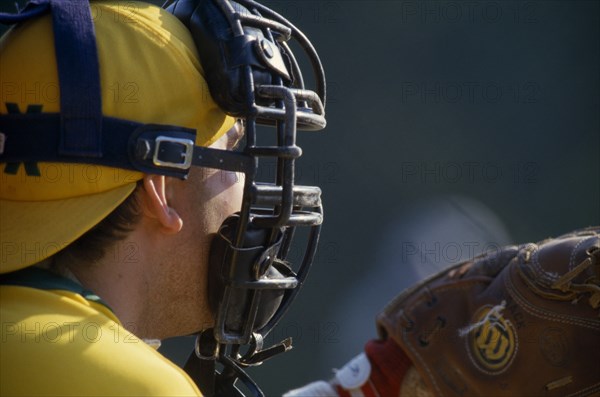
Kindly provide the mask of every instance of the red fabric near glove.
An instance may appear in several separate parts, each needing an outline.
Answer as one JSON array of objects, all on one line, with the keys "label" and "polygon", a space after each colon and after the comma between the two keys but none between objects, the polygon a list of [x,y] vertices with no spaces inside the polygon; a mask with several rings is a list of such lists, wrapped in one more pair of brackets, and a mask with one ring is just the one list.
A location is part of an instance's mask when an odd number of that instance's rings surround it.
[{"label": "red fabric near glove", "polygon": [[[392,397],[399,396],[401,386],[406,372],[412,364],[410,360],[400,347],[391,339],[384,340],[371,340],[365,346],[365,352],[371,364],[371,373],[369,377],[369,381],[360,388],[365,397]],[[351,397],[350,393],[339,385],[336,385],[336,390],[341,397]]]}]

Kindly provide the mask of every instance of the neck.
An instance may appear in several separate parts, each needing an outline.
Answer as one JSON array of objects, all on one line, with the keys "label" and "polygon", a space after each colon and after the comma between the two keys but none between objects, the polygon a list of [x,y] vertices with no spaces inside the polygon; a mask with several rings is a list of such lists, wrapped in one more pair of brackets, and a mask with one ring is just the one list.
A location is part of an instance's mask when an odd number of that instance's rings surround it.
[{"label": "neck", "polygon": [[[84,287],[91,290],[109,305],[126,329],[143,339],[158,339],[191,334],[211,326],[214,322],[208,303],[206,274],[208,254],[205,248],[208,241],[199,240],[195,235],[191,234],[184,239],[176,239],[180,234],[157,233],[156,229],[143,224],[147,218],[143,218],[141,226],[128,233],[126,238],[110,246],[102,258],[92,263],[62,263],[65,267],[71,271]],[[196,262],[189,258],[197,258]]]},{"label": "neck", "polygon": [[141,251],[137,249],[138,245],[134,239],[129,237],[125,240],[117,242],[110,246],[105,256],[100,260],[94,263],[85,263],[69,264],[64,267],[65,275],[70,273],[85,287],[93,291],[105,301],[112,309],[125,328],[140,338],[156,338],[158,335],[152,335],[151,328],[148,323],[149,315],[149,308],[147,302],[151,301],[148,296],[152,292],[150,275],[143,270],[149,259],[142,257]]}]

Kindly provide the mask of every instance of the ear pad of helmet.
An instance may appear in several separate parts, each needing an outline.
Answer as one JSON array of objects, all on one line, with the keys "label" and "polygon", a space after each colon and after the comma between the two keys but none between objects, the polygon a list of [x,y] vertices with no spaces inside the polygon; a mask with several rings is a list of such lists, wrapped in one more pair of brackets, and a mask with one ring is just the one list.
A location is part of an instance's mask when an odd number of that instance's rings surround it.
[{"label": "ear pad of helmet", "polygon": [[[210,306],[217,316],[225,316],[224,323],[225,330],[240,333],[244,328],[245,322],[254,318],[254,325],[252,331],[257,331],[264,327],[277,311],[283,299],[286,288],[294,287],[283,280],[293,274],[287,263],[277,258],[284,232],[280,231],[274,243],[269,244],[271,229],[258,228],[251,225],[247,227],[243,248],[237,248],[232,244],[239,220],[239,215],[235,214],[226,219],[212,242],[209,263],[208,286]],[[260,285],[270,284],[281,282],[281,289],[260,289]]]}]

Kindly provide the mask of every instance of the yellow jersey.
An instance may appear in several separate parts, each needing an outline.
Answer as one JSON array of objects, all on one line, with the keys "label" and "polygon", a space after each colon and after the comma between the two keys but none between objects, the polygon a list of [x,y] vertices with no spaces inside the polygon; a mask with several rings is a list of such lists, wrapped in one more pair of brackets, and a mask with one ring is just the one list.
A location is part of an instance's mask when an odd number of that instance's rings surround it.
[{"label": "yellow jersey", "polygon": [[76,283],[45,270],[36,268],[29,268],[0,277],[0,396],[201,396],[200,391],[185,372],[123,327],[112,311],[95,296]]}]

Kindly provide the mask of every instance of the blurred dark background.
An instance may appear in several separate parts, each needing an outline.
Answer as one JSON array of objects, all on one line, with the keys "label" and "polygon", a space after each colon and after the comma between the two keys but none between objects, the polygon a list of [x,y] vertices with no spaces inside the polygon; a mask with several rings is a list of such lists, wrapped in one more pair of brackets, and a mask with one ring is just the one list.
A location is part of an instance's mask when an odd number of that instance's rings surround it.
[{"label": "blurred dark background", "polygon": [[320,254],[306,285],[291,312],[274,332],[273,340],[292,334],[297,348],[255,371],[268,393],[278,395],[287,388],[332,376],[332,368],[339,368],[360,351],[368,338],[376,337],[375,314],[400,290],[447,264],[504,244],[534,241],[600,222],[600,44],[599,1],[272,1],[268,3],[286,15],[310,37],[323,59],[329,82],[328,129],[303,137],[305,182],[322,186],[326,213]]},{"label": "blurred dark background", "polygon": [[[535,241],[600,222],[600,206],[599,1],[278,1],[264,2],[294,22],[312,41],[321,56],[328,75],[327,129],[323,132],[301,134],[300,142],[305,154],[298,166],[301,183],[321,186],[325,205],[325,220],[319,254],[306,284],[289,314],[266,340],[273,342],[293,335],[296,348],[251,372],[269,395],[279,395],[285,390],[318,379],[325,379],[361,350],[366,340],[376,336],[374,316],[393,295],[426,275],[450,263],[505,244]],[[191,337],[165,342],[161,351],[181,364],[192,344]]]}]

